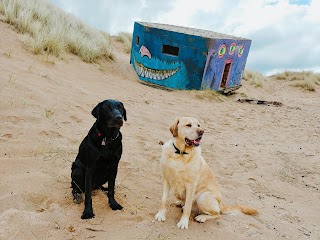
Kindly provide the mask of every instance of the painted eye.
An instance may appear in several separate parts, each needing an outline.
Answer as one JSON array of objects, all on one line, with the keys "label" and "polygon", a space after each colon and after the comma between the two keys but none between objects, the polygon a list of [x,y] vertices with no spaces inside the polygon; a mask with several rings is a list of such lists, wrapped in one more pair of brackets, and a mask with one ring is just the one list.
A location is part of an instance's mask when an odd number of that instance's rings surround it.
[{"label": "painted eye", "polygon": [[189,127],[193,126],[190,124],[185,125],[188,127]]},{"label": "painted eye", "polygon": [[227,45],[223,44],[219,47],[218,53],[218,57],[221,58],[225,55],[226,51],[226,46]]},{"label": "painted eye", "polygon": [[230,46],[229,50],[229,54],[231,55],[235,52],[236,48],[236,43],[232,43]]},{"label": "painted eye", "polygon": [[243,45],[239,47],[238,52],[238,57],[241,57],[244,52],[244,46]]}]

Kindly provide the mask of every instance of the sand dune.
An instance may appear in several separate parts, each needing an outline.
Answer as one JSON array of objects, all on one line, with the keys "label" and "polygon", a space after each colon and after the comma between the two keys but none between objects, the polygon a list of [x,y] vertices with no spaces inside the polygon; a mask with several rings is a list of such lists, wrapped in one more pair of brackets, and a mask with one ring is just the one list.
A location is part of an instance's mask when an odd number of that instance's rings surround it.
[{"label": "sand dune", "polygon": [[[266,78],[262,88],[257,88],[247,83],[233,95],[219,101],[207,98],[200,92],[166,91],[141,84],[129,63],[129,56],[119,42],[113,41],[115,60],[100,65],[83,63],[78,57],[66,54],[62,59],[34,55],[24,47],[11,26],[0,21],[0,118],[1,122],[0,141],[0,239],[202,239],[319,239],[320,161],[320,87],[314,92],[309,92],[290,86],[289,82]],[[244,204],[257,208],[261,215],[257,217],[243,216],[224,216],[220,219],[202,224],[191,221],[188,230],[183,231],[174,227],[180,216],[180,209],[170,205],[166,223],[160,223],[153,220],[160,201],[162,187],[159,160],[161,148],[157,142],[171,138],[168,128],[176,116],[192,116],[200,119],[205,130],[202,146],[204,156],[217,176],[221,185],[224,202],[228,204]],[[124,102],[129,119],[122,128],[124,149],[117,180],[116,197],[125,209],[115,212],[109,208],[105,195],[96,191],[93,201],[96,218],[84,221],[80,217],[84,206],[72,203],[70,184],[70,167],[76,155],[79,144],[94,122],[90,111],[99,102],[110,97]],[[236,102],[243,97],[282,102],[281,107]]]}]

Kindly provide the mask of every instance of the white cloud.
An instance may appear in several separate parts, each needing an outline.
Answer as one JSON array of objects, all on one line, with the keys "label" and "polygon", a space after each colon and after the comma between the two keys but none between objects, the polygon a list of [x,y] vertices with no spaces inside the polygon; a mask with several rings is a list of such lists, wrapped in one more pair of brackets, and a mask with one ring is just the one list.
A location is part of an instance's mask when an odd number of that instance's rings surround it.
[{"label": "white cloud", "polygon": [[199,12],[210,14],[212,17],[211,21],[213,22],[216,15],[222,7],[224,0],[218,0],[214,1],[210,0],[197,0],[196,3],[191,1],[179,0],[175,0],[173,7],[163,14],[158,16],[157,22],[170,24],[177,25],[192,27],[197,27],[202,25],[209,20],[206,18],[200,18],[195,20],[193,17],[195,15]]}]

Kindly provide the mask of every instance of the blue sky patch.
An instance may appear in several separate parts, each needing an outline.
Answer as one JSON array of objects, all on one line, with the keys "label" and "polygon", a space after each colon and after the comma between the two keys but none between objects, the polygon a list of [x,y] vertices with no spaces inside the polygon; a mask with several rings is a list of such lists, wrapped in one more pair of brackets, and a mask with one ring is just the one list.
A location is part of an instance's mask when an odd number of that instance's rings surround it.
[{"label": "blue sky patch", "polygon": [[294,5],[310,5],[311,0],[289,0],[289,4]]}]

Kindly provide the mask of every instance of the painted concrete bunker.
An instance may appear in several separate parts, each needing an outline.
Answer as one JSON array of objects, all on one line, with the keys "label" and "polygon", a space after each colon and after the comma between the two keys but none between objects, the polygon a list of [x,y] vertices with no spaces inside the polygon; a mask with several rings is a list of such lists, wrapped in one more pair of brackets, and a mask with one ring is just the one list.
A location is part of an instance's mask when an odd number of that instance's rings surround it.
[{"label": "painted concrete bunker", "polygon": [[133,35],[132,46],[130,61],[138,75],[140,80],[164,86],[169,88],[190,90],[192,89],[201,90],[206,89],[221,90],[236,89],[241,86],[241,80],[251,44],[251,40],[205,30],[162,24],[142,22],[135,22]]}]

